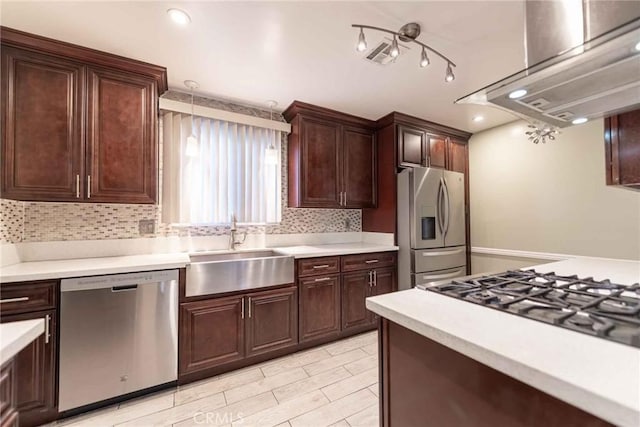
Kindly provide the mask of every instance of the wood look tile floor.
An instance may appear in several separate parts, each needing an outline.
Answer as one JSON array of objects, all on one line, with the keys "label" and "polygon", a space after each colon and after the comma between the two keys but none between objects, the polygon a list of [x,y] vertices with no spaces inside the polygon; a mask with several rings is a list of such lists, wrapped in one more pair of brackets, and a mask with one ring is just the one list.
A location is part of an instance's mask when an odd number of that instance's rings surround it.
[{"label": "wood look tile floor", "polygon": [[130,426],[212,426],[307,427],[333,426],[350,427],[374,427],[379,425],[378,414],[378,369],[377,332],[373,331],[300,352],[193,383],[132,400],[123,403],[56,422],[55,426],[75,427]]}]

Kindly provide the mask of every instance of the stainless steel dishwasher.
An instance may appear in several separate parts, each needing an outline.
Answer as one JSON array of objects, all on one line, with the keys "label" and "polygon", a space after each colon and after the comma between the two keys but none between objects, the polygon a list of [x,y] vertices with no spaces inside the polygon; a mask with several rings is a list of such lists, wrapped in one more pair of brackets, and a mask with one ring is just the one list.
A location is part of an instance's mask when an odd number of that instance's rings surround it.
[{"label": "stainless steel dishwasher", "polygon": [[59,411],[65,411],[155,386],[176,381],[177,372],[178,269],[87,277],[61,280],[59,400]]}]

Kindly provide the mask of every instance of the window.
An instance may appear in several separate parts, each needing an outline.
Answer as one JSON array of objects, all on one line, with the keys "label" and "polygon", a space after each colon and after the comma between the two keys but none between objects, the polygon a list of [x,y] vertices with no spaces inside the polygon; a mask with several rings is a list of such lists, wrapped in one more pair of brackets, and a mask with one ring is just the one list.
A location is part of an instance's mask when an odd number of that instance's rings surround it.
[{"label": "window", "polygon": [[281,218],[281,171],[279,154],[274,165],[266,161],[268,147],[274,147],[280,153],[282,135],[280,131],[220,120],[198,117],[194,118],[194,133],[198,144],[188,144],[187,139],[191,134],[191,115],[167,111],[163,118],[163,190],[162,199],[163,221],[167,223],[180,224],[228,224],[233,213],[240,223],[278,223]]}]

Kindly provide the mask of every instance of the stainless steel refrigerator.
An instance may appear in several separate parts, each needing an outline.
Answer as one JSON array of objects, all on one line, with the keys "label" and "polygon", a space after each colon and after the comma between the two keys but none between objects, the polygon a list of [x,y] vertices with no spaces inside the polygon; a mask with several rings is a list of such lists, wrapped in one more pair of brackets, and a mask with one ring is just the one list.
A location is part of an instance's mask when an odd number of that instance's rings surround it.
[{"label": "stainless steel refrigerator", "polygon": [[464,187],[464,174],[435,168],[407,168],[398,175],[398,198],[397,202],[399,259],[398,271],[399,289],[404,289],[437,281],[466,275],[465,216]]}]

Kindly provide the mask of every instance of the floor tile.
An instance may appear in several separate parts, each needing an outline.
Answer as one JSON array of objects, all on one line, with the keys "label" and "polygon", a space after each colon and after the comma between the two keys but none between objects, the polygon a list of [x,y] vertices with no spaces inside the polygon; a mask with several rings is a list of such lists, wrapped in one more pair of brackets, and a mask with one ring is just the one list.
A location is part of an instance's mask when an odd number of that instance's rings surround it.
[{"label": "floor tile", "polygon": [[329,427],[350,427],[347,421],[346,420],[342,420],[338,422],[330,425]]},{"label": "floor tile", "polygon": [[323,348],[333,355],[337,355],[354,349],[375,343],[377,343],[377,335],[376,331],[371,333],[367,333],[355,336],[355,337],[344,339],[328,345]]},{"label": "floor tile", "polygon": [[163,395],[147,397],[138,402],[133,401],[129,404],[121,408],[113,407],[91,413],[86,416],[82,416],[68,420],[63,420],[62,425],[77,427],[111,426],[119,423],[123,423],[134,419],[173,407],[174,402],[173,397],[173,393],[163,393]]},{"label": "floor tile", "polygon": [[270,391],[217,409],[206,413],[202,413],[178,423],[174,424],[175,427],[208,426],[212,425],[215,426],[229,425],[233,422],[237,421],[269,408],[277,406],[278,402]]},{"label": "floor tile", "polygon": [[377,355],[371,355],[355,361],[344,365],[345,369],[349,371],[353,375],[355,375],[370,369],[378,367],[378,361]]},{"label": "floor tile", "polygon": [[349,395],[325,405],[290,420],[289,421],[292,427],[305,427],[326,426],[344,419],[361,411],[377,402],[377,398],[369,391],[365,389]]},{"label": "floor tile", "polygon": [[372,385],[369,387],[368,388],[371,392],[377,396],[379,396],[379,383],[375,383],[377,384]]},{"label": "floor tile", "polygon": [[368,356],[361,348],[356,348],[356,349],[343,353],[337,355],[330,358],[326,359],[304,366],[304,370],[311,376],[316,375],[322,372],[354,361]]},{"label": "floor tile", "polygon": [[125,423],[117,424],[118,427],[136,427],[143,426],[147,427],[154,426],[168,426],[181,421],[194,418],[199,414],[213,411],[226,405],[223,393],[219,393],[198,400],[153,413],[148,415],[133,419]]},{"label": "floor tile", "polygon": [[245,427],[251,426],[262,427],[269,427],[277,425],[285,421],[323,406],[329,403],[327,399],[321,391],[317,390],[310,393],[304,394],[294,399],[281,403],[276,407],[265,410],[240,420],[235,425]]},{"label": "floor tile", "polygon": [[379,426],[379,412],[378,405],[374,404],[363,410],[347,418],[346,420],[351,427],[366,427]]},{"label": "floor tile", "polygon": [[317,390],[321,388],[334,383],[351,376],[351,374],[343,367],[337,367],[313,376],[273,389],[273,392],[276,398],[279,402],[283,402],[314,390]]},{"label": "floor tile", "polygon": [[294,354],[294,355],[279,359],[273,363],[267,364],[261,368],[264,375],[267,376],[272,376],[284,372],[293,368],[301,367],[324,359],[330,358],[332,355],[322,348],[318,348]]},{"label": "floor tile", "polygon": [[371,355],[378,355],[378,344],[377,342],[373,344],[364,345],[366,346],[361,347],[365,352]]},{"label": "floor tile", "polygon": [[258,381],[253,382],[225,391],[224,394],[228,404],[240,401],[249,397],[260,394],[299,380],[308,377],[303,368],[295,368],[274,376],[266,377]]},{"label": "floor tile", "polygon": [[378,370],[377,367],[363,372],[357,375],[352,376],[328,386],[321,388],[322,391],[332,402],[360,390],[367,388],[378,381]]},{"label": "floor tile", "polygon": [[204,397],[222,392],[250,383],[264,379],[262,372],[258,367],[254,369],[245,369],[231,373],[215,377],[182,387],[179,387],[175,394],[175,404],[178,405],[199,399]]},{"label": "floor tile", "polygon": [[287,422],[280,424],[274,427],[291,427],[290,423],[287,420]]}]

